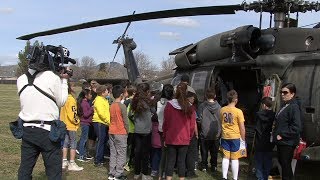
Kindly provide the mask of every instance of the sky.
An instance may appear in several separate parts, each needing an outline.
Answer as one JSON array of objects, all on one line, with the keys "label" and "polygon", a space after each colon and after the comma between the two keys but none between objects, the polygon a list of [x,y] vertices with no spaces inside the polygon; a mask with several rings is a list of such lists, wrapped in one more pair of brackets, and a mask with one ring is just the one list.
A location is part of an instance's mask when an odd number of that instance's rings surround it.
[{"label": "sky", "polygon": [[[17,64],[18,60],[17,56],[18,52],[24,49],[26,41],[16,39],[17,37],[28,34],[91,21],[108,18],[132,14],[133,11],[140,13],[163,10],[192,7],[222,5],[240,4],[243,0],[157,0],[159,1],[145,0],[68,0],[42,1],[36,0],[20,1],[22,0],[0,0],[0,39],[1,43],[0,50],[0,66]],[[168,59],[170,52],[178,48],[188,44],[195,43],[205,38],[221,32],[237,28],[237,27],[250,24],[259,27],[259,14],[252,12],[247,12],[239,11],[234,15],[198,16],[133,22],[127,32],[128,37],[132,37],[137,44],[137,50],[145,54],[149,57],[153,64],[159,67],[162,60]],[[114,55],[117,45],[111,43],[120,36],[121,36],[127,24],[123,24],[104,26],[54,35],[35,38],[31,40],[31,44],[36,40],[42,42],[46,45],[62,45],[70,50],[70,57],[76,59],[80,59],[85,56],[93,57],[97,64],[111,61]],[[319,12],[299,14],[299,26],[319,22],[320,20]],[[122,47],[119,51],[115,61],[121,63],[124,57]],[[264,18],[263,28],[268,28],[269,15],[265,13]]]}]

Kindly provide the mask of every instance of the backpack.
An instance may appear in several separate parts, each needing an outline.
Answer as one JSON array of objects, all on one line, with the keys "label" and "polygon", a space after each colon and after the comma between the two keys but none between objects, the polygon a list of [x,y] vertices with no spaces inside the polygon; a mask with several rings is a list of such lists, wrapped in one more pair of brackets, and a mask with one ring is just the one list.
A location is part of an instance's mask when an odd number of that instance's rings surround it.
[{"label": "backpack", "polygon": [[207,140],[215,140],[219,139],[221,132],[221,124],[218,117],[220,115],[216,115],[209,110],[207,106],[204,106],[202,112],[202,117],[200,121],[201,123],[201,137]]}]

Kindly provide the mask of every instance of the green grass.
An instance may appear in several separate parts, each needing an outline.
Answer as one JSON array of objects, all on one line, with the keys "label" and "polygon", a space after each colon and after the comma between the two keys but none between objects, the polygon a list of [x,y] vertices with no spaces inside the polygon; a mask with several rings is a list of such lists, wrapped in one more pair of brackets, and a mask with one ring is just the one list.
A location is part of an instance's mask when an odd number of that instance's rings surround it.
[{"label": "green grass", "polygon": [[[15,120],[17,118],[20,108],[18,95],[17,94],[16,85],[6,85],[0,84],[0,168],[0,179],[17,179],[17,172],[19,167],[20,161],[20,148],[21,140],[16,140],[12,135],[9,129],[8,123]],[[72,180],[75,179],[106,179],[108,171],[106,167],[97,168],[93,166],[93,162],[89,162],[85,163],[77,162],[79,165],[84,167],[84,170],[80,172],[64,172],[63,175],[64,179]],[[45,170],[41,156],[40,156],[36,165],[34,169],[33,174],[34,179],[46,179]],[[221,179],[221,158],[219,158],[219,162],[218,171],[214,174],[205,173],[198,171],[196,172],[201,180],[217,179]],[[246,168],[248,164],[241,160],[240,165],[239,179],[246,179],[246,173],[242,171]],[[133,179],[133,174],[132,172],[128,174],[129,179]],[[229,171],[229,178],[233,178],[232,177]],[[82,132],[78,131],[78,135]],[[178,179],[176,176],[174,179]]]}]

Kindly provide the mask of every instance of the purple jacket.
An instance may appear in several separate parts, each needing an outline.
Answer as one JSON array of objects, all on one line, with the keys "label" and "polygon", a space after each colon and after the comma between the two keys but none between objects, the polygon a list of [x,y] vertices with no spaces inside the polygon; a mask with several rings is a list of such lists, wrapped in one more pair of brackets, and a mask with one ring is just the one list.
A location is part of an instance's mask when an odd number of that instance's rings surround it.
[{"label": "purple jacket", "polygon": [[157,122],[152,122],[152,147],[155,148],[159,148],[163,147],[161,145],[161,139],[160,134],[158,129],[159,125],[159,123]]},{"label": "purple jacket", "polygon": [[80,121],[81,125],[90,125],[92,122],[93,113],[94,113],[93,107],[91,107],[87,99],[83,99],[81,103],[81,106],[83,111],[83,115],[84,116],[80,117]]}]

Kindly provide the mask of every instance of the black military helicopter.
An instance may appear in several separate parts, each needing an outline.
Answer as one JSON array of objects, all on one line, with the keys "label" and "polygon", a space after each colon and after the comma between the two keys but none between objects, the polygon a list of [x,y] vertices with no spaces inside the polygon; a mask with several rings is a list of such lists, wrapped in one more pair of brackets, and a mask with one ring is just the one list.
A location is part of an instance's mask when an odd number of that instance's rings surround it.
[{"label": "black military helicopter", "polygon": [[[174,85],[178,83],[182,74],[187,73],[191,78],[190,84],[195,90],[200,101],[204,101],[204,93],[206,88],[214,86],[218,93],[218,100],[222,105],[226,100],[225,93],[230,89],[236,89],[240,95],[239,104],[245,112],[247,127],[253,125],[254,114],[259,108],[260,100],[263,95],[271,96],[274,100],[274,109],[279,111],[280,103],[280,85],[285,82],[291,82],[296,83],[298,95],[302,101],[303,122],[304,128],[303,137],[307,142],[308,148],[302,152],[303,160],[297,164],[306,167],[309,162],[320,162],[320,102],[317,98],[320,94],[320,30],[316,28],[296,28],[299,13],[320,10],[320,3],[294,0],[263,0],[235,5],[200,7],[168,10],[136,14],[100,20],[51,30],[18,37],[18,39],[27,40],[38,37],[78,30],[88,28],[121,23],[154,19],[187,16],[233,14],[237,11],[254,11],[260,14],[260,26],[247,25],[225,32],[211,36],[200,41],[177,49],[169,54],[174,55],[177,67],[171,83]],[[134,75],[128,78],[134,82],[139,76],[136,66],[130,63],[134,62],[130,53],[136,46],[133,40],[123,36],[114,42],[130,48],[124,53],[129,52],[126,62],[127,67]],[[270,12],[270,27],[266,29],[261,29],[262,12]],[[320,174],[314,165],[308,165],[309,173]],[[296,13],[296,20],[290,18],[290,13]],[[275,25],[271,27],[272,17]]]}]

